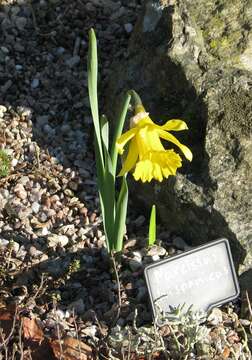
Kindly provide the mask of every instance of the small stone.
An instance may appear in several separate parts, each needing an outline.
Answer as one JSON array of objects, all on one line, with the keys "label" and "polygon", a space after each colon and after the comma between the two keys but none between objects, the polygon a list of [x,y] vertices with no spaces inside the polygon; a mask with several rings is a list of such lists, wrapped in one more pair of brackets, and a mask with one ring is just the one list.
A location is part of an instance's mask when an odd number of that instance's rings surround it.
[{"label": "small stone", "polygon": [[189,249],[193,248],[186,244],[186,242],[181,237],[178,236],[173,239],[173,244],[177,249],[185,251],[183,250],[191,250]]},{"label": "small stone", "polygon": [[31,246],[29,250],[30,255],[34,258],[38,258],[42,256],[43,254],[43,252],[39,250],[34,246]]},{"label": "small stone", "polygon": [[[86,327],[83,329],[83,332],[85,335],[90,337],[93,338],[96,336],[97,332],[97,327],[95,325],[91,325]],[[118,322],[120,320],[119,318]]]},{"label": "small stone", "polygon": [[18,197],[23,200],[27,198],[27,193],[24,187],[21,183],[19,183],[13,188],[15,189],[13,189],[17,196]]},{"label": "small stone", "polygon": [[69,305],[68,309],[74,311],[75,314],[79,314],[79,315],[83,313],[84,313],[85,309],[85,305],[82,299],[79,299],[73,302]]},{"label": "small stone", "polygon": [[16,17],[15,21],[16,27],[19,29],[17,30],[23,31],[27,23],[27,19],[23,17]]},{"label": "small stone", "polygon": [[25,47],[23,45],[19,43],[15,43],[14,46],[15,51],[20,52],[20,53],[25,52]]},{"label": "small stone", "polygon": [[131,33],[133,29],[133,25],[130,23],[126,23],[128,24],[124,24],[124,28],[127,33]]},{"label": "small stone", "polygon": [[136,227],[141,227],[143,225],[145,221],[145,217],[143,215],[139,215],[141,216],[138,216],[136,220],[135,219],[134,223]]},{"label": "small stone", "polygon": [[155,254],[156,255],[151,256],[152,261],[155,261],[153,262],[160,260],[160,259],[159,255]]},{"label": "small stone", "polygon": [[94,263],[94,260],[92,256],[87,255],[83,255],[82,258],[84,260],[86,264],[91,265]]},{"label": "small stone", "polygon": [[45,133],[50,134],[54,133],[54,131],[52,127],[48,124],[46,124],[43,126],[43,131],[44,129]]},{"label": "small stone", "polygon": [[59,246],[63,247],[67,245],[69,241],[68,237],[64,235],[53,234],[49,236],[48,237],[48,246],[51,247],[55,248],[55,247]]},{"label": "small stone", "polygon": [[10,80],[7,80],[3,86],[1,87],[2,93],[6,93],[11,87],[13,83],[12,80],[8,79]]},{"label": "small stone", "polygon": [[26,185],[30,180],[28,176],[22,176],[19,180],[19,184]]},{"label": "small stone", "polygon": [[34,78],[31,83],[31,87],[32,89],[36,89],[38,86],[39,88],[40,80],[36,78]]},{"label": "small stone", "polygon": [[19,249],[19,250],[16,255],[17,258],[21,260],[24,260],[25,256],[26,256],[27,252],[24,246],[22,245]]},{"label": "small stone", "polygon": [[66,61],[66,65],[67,65],[71,68],[72,68],[79,64],[80,62],[80,56],[76,55],[77,56],[74,56],[70,58],[67,60]]},{"label": "small stone", "polygon": [[65,53],[65,48],[61,47],[58,47],[56,50],[56,54],[60,56],[61,55]]},{"label": "small stone", "polygon": [[40,213],[38,218],[40,222],[46,222],[48,217],[46,216],[48,215],[44,212],[42,212]]},{"label": "small stone", "polygon": [[41,235],[44,236],[46,236],[50,233],[49,232],[47,227],[43,227],[41,231]]},{"label": "small stone", "polygon": [[217,308],[213,308],[207,319],[207,320],[209,323],[210,324],[216,326],[222,323],[223,319],[222,312],[221,310]]},{"label": "small stone", "polygon": [[7,18],[4,18],[1,24],[1,26],[3,30],[7,30],[11,28],[13,26],[11,21],[6,17]]},{"label": "small stone", "polygon": [[141,301],[145,299],[147,294],[147,290],[145,286],[142,286],[138,288],[137,299],[137,301]]},{"label": "small stone", "polygon": [[37,214],[39,212],[40,208],[40,204],[38,202],[34,202],[31,206],[33,213]]},{"label": "small stone", "polygon": [[10,248],[16,253],[18,252],[20,247],[19,243],[18,243],[14,241],[10,241],[9,244]]},{"label": "small stone", "polygon": [[15,66],[16,70],[19,71],[23,70],[23,66],[19,64],[18,64],[16,65]]},{"label": "small stone", "polygon": [[9,245],[9,241],[3,238],[0,238],[0,248],[4,248],[8,246]]},{"label": "small stone", "polygon": [[152,256],[152,257],[156,255],[160,256],[164,256],[166,253],[166,249],[160,246],[154,245],[152,246],[148,249],[147,254],[148,256]]},{"label": "small stone", "polygon": [[0,106],[0,118],[2,118],[4,114],[7,110],[7,108],[5,106],[1,105]]},{"label": "small stone", "polygon": [[37,116],[36,118],[37,126],[43,127],[43,126],[47,124],[49,120],[49,116],[47,115],[40,115],[42,116]]},{"label": "small stone", "polygon": [[18,164],[18,160],[14,158],[13,160],[12,158],[11,165],[13,168]]},{"label": "small stone", "polygon": [[134,258],[129,260],[129,265],[130,269],[134,272],[137,271],[142,268],[142,256],[140,252],[136,251],[134,253],[133,251]]}]

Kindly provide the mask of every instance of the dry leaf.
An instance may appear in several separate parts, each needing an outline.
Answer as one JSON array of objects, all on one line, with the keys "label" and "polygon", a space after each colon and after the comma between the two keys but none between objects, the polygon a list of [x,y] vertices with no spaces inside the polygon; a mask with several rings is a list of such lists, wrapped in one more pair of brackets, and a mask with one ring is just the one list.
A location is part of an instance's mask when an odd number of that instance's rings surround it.
[{"label": "dry leaf", "polygon": [[66,337],[60,341],[58,340],[51,341],[51,345],[55,356],[57,359],[66,360],[93,360],[95,359],[93,355],[92,348],[81,341],[79,341],[76,339],[70,337]]},{"label": "dry leaf", "polygon": [[25,339],[30,340],[34,342],[38,342],[40,343],[42,342],[44,338],[44,334],[42,330],[37,323],[36,319],[33,318],[31,319],[27,317],[23,317],[22,319],[23,329],[23,335]]},{"label": "dry leaf", "polygon": [[[3,338],[6,339],[9,335],[12,330],[14,322],[14,321],[19,319],[19,317],[17,313],[16,307],[15,305],[11,305],[6,308],[1,308],[0,311],[0,330],[1,328],[4,335]],[[0,341],[4,341],[3,340],[0,335]],[[16,320],[15,318],[16,316]]]},{"label": "dry leaf", "polygon": [[222,354],[223,358],[225,359],[229,357],[230,353],[230,349],[229,348],[225,346],[223,351]]}]

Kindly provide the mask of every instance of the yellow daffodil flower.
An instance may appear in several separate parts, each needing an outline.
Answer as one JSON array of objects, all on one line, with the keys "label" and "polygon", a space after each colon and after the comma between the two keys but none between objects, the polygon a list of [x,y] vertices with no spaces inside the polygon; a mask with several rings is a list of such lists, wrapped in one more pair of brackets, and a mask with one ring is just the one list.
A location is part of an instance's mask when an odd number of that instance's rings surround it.
[{"label": "yellow daffodil flower", "polygon": [[184,121],[176,119],[170,120],[161,126],[155,124],[149,116],[142,105],[137,105],[135,108],[135,116],[131,120],[131,129],[126,132],[119,137],[116,144],[117,150],[119,154],[123,154],[125,145],[130,141],[128,153],[122,168],[118,176],[122,176],[134,168],[133,175],[136,181],[149,182],[153,179],[155,179],[161,182],[163,178],[167,178],[171,175],[175,175],[178,167],[179,169],[182,165],[182,158],[172,149],[166,150],[163,146],[161,139],[169,141],[179,147],[186,158],[190,161],[192,160],[192,153],[189,148],[179,142],[169,131],[179,131],[189,129]]}]

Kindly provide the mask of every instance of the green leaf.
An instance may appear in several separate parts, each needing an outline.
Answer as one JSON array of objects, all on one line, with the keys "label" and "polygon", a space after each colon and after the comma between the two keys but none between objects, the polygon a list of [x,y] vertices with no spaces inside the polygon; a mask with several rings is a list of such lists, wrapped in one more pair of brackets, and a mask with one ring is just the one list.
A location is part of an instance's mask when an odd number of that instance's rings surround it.
[{"label": "green leaf", "polygon": [[98,69],[97,47],[97,43],[95,33],[92,28],[89,32],[89,39],[88,62],[88,87],[90,104],[91,110],[95,131],[100,159],[103,167],[104,167],[104,163],[102,147],[101,140],[101,134],[99,118],[98,101],[97,89]]},{"label": "green leaf", "polygon": [[156,239],[156,208],[154,204],[152,207],[150,219],[149,226],[149,231],[148,246],[152,246],[155,243]]},{"label": "green leaf", "polygon": [[95,133],[94,136],[94,145],[95,151],[96,167],[98,184],[98,188],[101,189],[103,185],[105,173],[105,170],[103,165],[102,160],[101,154],[98,147],[98,141]]},{"label": "green leaf", "polygon": [[105,168],[104,181],[102,185],[102,189],[101,193],[104,207],[104,226],[105,226],[108,239],[106,240],[108,241],[110,250],[114,250],[114,235],[115,213],[115,178],[113,174],[112,168],[112,164],[110,156],[106,150],[105,155]]},{"label": "green leaf", "polygon": [[100,190],[97,192],[99,193],[99,197],[101,209],[103,222],[103,226],[106,242],[106,244],[108,252],[112,251],[111,250],[110,241],[109,242],[110,237],[108,233],[107,232],[106,224],[105,219],[105,209],[103,200]]},{"label": "green leaf", "polygon": [[[108,153],[109,149],[109,123],[107,117],[103,114],[101,117],[100,121],[101,135],[102,141],[105,148]],[[105,154],[105,151],[104,152]]]},{"label": "green leaf", "polygon": [[128,92],[125,96],[124,101],[123,100],[121,111],[117,122],[116,122],[113,140],[112,142],[111,153],[111,157],[113,169],[114,176],[116,174],[117,162],[118,153],[116,149],[116,143],[117,139],[121,136],[125,121],[130,102],[131,96]]},{"label": "green leaf", "polygon": [[121,251],[123,247],[123,238],[125,230],[126,220],[127,211],[128,199],[128,188],[126,179],[126,175],[124,175],[122,179],[122,183],[118,199],[116,205],[116,212],[115,223],[114,230],[115,228],[114,238],[114,242],[115,250],[117,251]]}]

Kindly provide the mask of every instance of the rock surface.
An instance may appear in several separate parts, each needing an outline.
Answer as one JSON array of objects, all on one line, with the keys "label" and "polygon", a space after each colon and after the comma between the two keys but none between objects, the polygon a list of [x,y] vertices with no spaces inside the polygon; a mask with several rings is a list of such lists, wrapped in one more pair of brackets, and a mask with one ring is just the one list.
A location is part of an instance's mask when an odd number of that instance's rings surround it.
[{"label": "rock surface", "polygon": [[252,266],[252,149],[251,145],[252,101],[251,85],[252,81],[252,35],[249,31],[252,25],[252,6],[239,0],[235,0],[232,6],[225,0],[213,2],[199,0],[195,1],[156,1],[150,0],[145,2],[144,8],[131,38],[127,60],[117,65],[117,73],[112,76],[108,93],[110,100],[132,87],[139,92],[147,109],[155,121],[162,123],[170,118],[180,118],[186,121],[189,127],[189,132],[178,134],[178,138],[192,149],[194,156],[193,162],[189,164],[186,160],[180,173],[164,182],[144,185],[137,183],[134,191],[138,196],[139,200],[150,206],[156,202],[160,216],[170,230],[180,234],[188,241],[195,245],[226,236],[230,241],[236,265],[243,264],[240,268],[241,272]]}]

